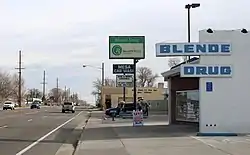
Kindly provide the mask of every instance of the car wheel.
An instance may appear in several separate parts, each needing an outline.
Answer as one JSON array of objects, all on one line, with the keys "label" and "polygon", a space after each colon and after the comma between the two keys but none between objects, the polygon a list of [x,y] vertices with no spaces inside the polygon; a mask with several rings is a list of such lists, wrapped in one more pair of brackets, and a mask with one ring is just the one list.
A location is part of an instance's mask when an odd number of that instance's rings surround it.
[{"label": "car wheel", "polygon": [[75,113],[74,109],[72,112],[73,113]]},{"label": "car wheel", "polygon": [[5,108],[2,109],[5,110]]},{"label": "car wheel", "polygon": [[62,110],[62,113],[65,113],[65,110]]}]

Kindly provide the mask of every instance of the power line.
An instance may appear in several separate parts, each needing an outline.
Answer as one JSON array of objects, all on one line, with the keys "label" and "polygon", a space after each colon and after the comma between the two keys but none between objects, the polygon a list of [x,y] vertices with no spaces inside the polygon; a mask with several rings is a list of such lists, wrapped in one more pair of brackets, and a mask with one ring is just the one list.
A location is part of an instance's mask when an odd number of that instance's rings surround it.
[{"label": "power line", "polygon": [[18,103],[19,107],[21,107],[22,95],[22,70],[26,68],[23,68],[22,65],[22,53],[20,49],[19,54],[18,68],[14,68],[17,69],[18,69],[19,78],[18,79]]}]

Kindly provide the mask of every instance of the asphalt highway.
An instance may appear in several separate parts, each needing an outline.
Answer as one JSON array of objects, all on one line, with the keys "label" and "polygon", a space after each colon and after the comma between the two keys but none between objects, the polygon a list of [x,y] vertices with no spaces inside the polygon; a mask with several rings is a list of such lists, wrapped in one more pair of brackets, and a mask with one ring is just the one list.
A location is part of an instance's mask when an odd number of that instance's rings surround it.
[{"label": "asphalt highway", "polygon": [[14,110],[0,111],[0,155],[54,155],[57,153],[61,146],[66,144],[75,147],[78,139],[81,133],[81,129],[75,129],[78,125],[85,121],[86,116],[87,112],[82,110],[81,108],[77,107],[75,113],[61,113],[61,107],[43,107],[40,109],[31,109],[27,108]]}]

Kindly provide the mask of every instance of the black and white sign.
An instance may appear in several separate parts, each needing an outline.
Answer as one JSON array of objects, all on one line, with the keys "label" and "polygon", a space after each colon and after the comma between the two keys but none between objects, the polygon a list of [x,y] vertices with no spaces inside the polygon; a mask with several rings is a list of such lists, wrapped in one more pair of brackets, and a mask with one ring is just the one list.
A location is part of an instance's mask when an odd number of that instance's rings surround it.
[{"label": "black and white sign", "polygon": [[134,72],[134,65],[132,64],[113,64],[113,74],[133,74]]},{"label": "black and white sign", "polygon": [[132,87],[133,85],[133,75],[116,75],[116,86],[119,87]]},{"label": "black and white sign", "polygon": [[123,83],[121,83],[117,82],[116,85],[116,87],[133,87],[133,82]]},{"label": "black and white sign", "polygon": [[131,75],[116,75],[116,81],[120,83],[134,82],[133,81],[133,76]]}]

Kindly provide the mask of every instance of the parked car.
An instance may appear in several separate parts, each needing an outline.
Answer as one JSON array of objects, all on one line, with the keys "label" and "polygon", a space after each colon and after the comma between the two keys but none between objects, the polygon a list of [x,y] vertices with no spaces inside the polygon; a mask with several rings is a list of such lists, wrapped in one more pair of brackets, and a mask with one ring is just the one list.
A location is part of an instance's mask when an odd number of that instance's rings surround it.
[{"label": "parked car", "polygon": [[5,110],[9,109],[14,110],[15,108],[15,104],[14,103],[10,101],[6,101],[3,106],[3,110]]},{"label": "parked car", "polygon": [[32,109],[36,108],[34,109],[40,109],[40,103],[36,101],[35,101],[31,104],[30,108]]},{"label": "parked car", "polygon": [[119,115],[120,111],[120,108],[118,107],[114,107],[116,108],[112,108],[106,109],[105,114],[106,115],[112,117],[112,113],[113,115],[113,112],[115,117]]},{"label": "parked car", "polygon": [[72,102],[64,102],[62,106],[62,113],[65,113],[67,111],[72,111],[70,112],[75,113],[75,104]]},{"label": "parked car", "polygon": [[108,116],[112,117],[113,112],[115,117],[119,115],[129,114],[132,115],[132,111],[134,110],[134,104],[132,102],[128,102],[128,103],[121,104],[114,108],[110,108],[105,111],[105,114]]}]

